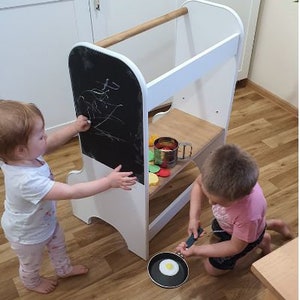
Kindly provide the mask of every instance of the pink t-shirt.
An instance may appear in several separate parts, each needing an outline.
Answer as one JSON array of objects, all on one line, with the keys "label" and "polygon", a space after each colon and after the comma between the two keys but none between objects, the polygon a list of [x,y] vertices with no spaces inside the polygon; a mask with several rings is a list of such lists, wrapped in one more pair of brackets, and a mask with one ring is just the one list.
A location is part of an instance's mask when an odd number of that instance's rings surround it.
[{"label": "pink t-shirt", "polygon": [[258,183],[257,183],[249,195],[237,201],[233,202],[231,206],[227,207],[224,207],[217,204],[212,206],[213,213],[221,228],[230,234],[241,240],[245,241],[249,243],[254,242],[262,233],[266,225],[265,216],[267,205],[267,203],[262,190]]}]

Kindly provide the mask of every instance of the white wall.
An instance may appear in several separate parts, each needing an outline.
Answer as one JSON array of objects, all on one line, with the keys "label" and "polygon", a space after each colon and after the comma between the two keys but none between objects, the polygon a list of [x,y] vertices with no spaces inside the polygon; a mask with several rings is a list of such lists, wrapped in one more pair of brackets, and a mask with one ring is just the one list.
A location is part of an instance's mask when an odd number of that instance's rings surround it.
[{"label": "white wall", "polygon": [[298,108],[298,16],[298,12],[299,4],[289,0],[282,0],[278,1],[270,0],[263,0],[261,4],[256,34],[249,75],[248,77],[251,81],[294,106]]},{"label": "white wall", "polygon": [[7,0],[0,3],[0,98],[29,102],[33,102],[40,108],[44,115],[47,129],[57,127],[74,120],[75,114],[72,92],[68,67],[68,56],[73,45],[81,39],[80,33],[85,29],[82,23],[78,23],[75,7],[75,0]]}]

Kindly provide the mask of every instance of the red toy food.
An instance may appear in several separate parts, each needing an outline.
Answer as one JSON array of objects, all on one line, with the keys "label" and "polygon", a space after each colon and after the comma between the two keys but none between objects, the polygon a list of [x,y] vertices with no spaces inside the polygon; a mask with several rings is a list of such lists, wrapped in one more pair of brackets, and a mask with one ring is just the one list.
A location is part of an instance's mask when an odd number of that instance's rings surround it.
[{"label": "red toy food", "polygon": [[169,169],[167,169],[161,168],[156,174],[157,176],[162,177],[166,177],[170,176],[171,172]]}]

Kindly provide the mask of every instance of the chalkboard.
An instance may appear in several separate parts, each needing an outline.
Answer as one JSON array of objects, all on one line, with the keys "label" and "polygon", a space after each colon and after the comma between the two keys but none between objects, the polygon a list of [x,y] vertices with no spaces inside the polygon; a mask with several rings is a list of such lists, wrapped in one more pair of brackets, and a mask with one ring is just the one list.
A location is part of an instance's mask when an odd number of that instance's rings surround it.
[{"label": "chalkboard", "polygon": [[133,171],[139,182],[144,184],[143,125],[143,108],[141,87],[135,75],[128,65],[118,58],[109,55],[101,52],[101,48],[97,47],[90,48],[84,45],[77,45],[71,51],[69,57],[69,68],[73,93],[75,110],[77,116],[81,114],[89,118],[91,122],[91,128],[86,132],[80,133],[80,140],[82,152],[86,155],[112,168],[122,164],[122,171]]}]

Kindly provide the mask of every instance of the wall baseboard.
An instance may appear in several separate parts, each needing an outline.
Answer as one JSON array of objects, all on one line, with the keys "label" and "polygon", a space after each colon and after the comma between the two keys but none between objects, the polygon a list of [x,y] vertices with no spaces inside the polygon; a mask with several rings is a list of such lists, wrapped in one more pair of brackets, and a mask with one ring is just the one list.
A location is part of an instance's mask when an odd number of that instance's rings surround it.
[{"label": "wall baseboard", "polygon": [[258,85],[253,82],[249,80],[247,80],[247,85],[255,90],[259,93],[266,97],[271,101],[282,108],[298,118],[298,108],[292,105],[286,101]]}]

